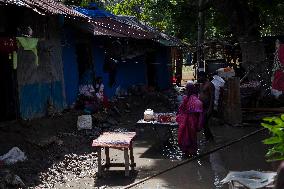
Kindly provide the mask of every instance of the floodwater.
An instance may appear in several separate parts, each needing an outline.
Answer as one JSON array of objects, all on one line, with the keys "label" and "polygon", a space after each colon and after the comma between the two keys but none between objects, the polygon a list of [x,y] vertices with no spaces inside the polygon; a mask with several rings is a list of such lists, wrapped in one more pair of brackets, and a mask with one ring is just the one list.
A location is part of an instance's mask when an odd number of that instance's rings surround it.
[{"label": "floodwater", "polygon": [[147,181],[142,184],[134,187],[136,188],[159,189],[165,188],[184,189],[219,189],[228,188],[228,185],[222,185],[220,181],[231,171],[246,171],[250,170],[263,171],[274,171],[278,168],[273,164],[266,162],[264,157],[268,147],[264,145],[260,142],[268,136],[266,132],[263,131],[255,135],[247,138],[226,148],[220,150],[214,153],[212,153],[199,159],[195,160],[164,173]]},{"label": "floodwater", "polygon": [[[216,123],[211,128],[215,138],[215,142],[206,142],[204,138],[203,133],[199,133],[198,139],[199,147],[198,153],[202,158],[195,160],[190,160],[190,162],[178,167],[145,182],[145,185],[135,186],[141,188],[181,188],[192,189],[222,188],[220,182],[230,170],[270,170],[271,166],[265,162],[264,155],[266,151],[266,147],[260,141],[266,137],[264,133],[253,136],[232,145],[224,150],[222,147],[262,128],[257,125],[251,125],[244,127],[234,127]],[[114,168],[105,172],[104,178],[96,180],[94,184],[95,187],[116,188],[121,188],[134,183],[184,162],[181,152],[177,144],[177,128],[171,128],[171,133],[169,128],[161,127],[154,129],[150,127],[136,128],[137,136],[134,142],[134,154],[136,165],[135,170],[128,179],[124,177],[123,169]],[[111,150],[110,153],[113,160],[117,162],[124,162],[123,155],[123,151]],[[217,148],[222,148],[215,153],[209,153]],[[255,153],[252,150],[257,149]],[[211,155],[203,155],[208,153]]]}]

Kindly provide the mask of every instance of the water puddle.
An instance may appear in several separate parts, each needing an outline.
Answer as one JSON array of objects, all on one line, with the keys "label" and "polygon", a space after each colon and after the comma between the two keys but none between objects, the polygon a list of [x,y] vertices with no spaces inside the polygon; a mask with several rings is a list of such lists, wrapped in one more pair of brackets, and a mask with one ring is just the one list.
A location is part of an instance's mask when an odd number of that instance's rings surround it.
[{"label": "water puddle", "polygon": [[[161,145],[162,150],[162,154],[163,158],[165,158],[173,160],[184,160],[183,154],[178,145],[178,142],[177,137],[178,139],[177,130],[179,129],[173,129],[171,132],[171,136],[167,141],[163,142],[162,147]],[[205,139],[203,135],[202,133],[198,139],[198,146],[197,155],[200,155],[204,150],[208,143]]]}]

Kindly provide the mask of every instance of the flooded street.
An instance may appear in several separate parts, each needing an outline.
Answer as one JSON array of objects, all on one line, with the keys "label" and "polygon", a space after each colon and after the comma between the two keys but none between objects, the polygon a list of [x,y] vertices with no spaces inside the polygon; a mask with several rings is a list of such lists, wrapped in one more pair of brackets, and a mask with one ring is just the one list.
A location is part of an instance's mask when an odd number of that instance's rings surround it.
[{"label": "flooded street", "polygon": [[198,159],[185,164],[171,170],[155,177],[141,184],[132,188],[145,188],[149,189],[166,188],[172,188],[179,189],[188,188],[199,189],[214,188],[219,189],[224,188],[228,188],[227,184],[223,186],[220,182],[228,173],[230,171],[246,171],[250,170],[263,171],[275,171],[276,167],[271,164],[266,162],[264,158],[265,152],[266,154],[267,147],[263,145],[261,141],[267,137],[267,133],[265,131],[261,131],[253,136],[247,138],[226,148],[222,149]]},{"label": "flooded street", "polygon": [[[130,175],[130,179],[123,176],[123,169],[106,171],[104,177],[95,181],[95,187],[116,188],[130,187],[139,188],[200,188],[204,189],[209,188],[227,188],[219,183],[227,174],[231,170],[237,171],[248,170],[272,170],[271,165],[265,161],[264,156],[267,149],[261,142],[268,134],[260,129],[263,129],[257,125],[252,125],[245,127],[237,127],[215,124],[210,127],[215,137],[215,142],[206,142],[203,133],[199,133],[199,147],[198,154],[201,158],[197,160],[184,159],[180,150],[177,144],[177,129],[171,129],[172,132],[169,135],[169,130],[165,128],[157,128],[156,131],[150,128],[137,129],[138,135],[134,143],[134,151],[135,161],[137,165],[135,172]],[[123,162],[122,155],[123,151],[113,151],[110,152],[118,162]],[[157,174],[157,176],[148,180],[143,185],[135,184]],[[159,137],[156,135],[158,131]],[[166,173],[160,174],[162,172]]]}]

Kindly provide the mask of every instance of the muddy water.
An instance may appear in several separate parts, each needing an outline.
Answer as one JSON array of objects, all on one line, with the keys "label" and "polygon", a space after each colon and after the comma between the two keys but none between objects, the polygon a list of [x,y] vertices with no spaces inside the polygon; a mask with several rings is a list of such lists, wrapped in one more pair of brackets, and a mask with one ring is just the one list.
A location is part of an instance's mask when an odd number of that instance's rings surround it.
[{"label": "muddy water", "polygon": [[[150,156],[157,158],[164,159],[179,160],[183,160],[184,158],[180,149],[178,146],[177,136],[178,130],[177,128],[168,129],[164,128],[157,128],[156,133],[150,130],[144,131],[143,136],[145,136],[144,134],[150,135],[150,138],[154,138],[157,140],[152,141],[152,148],[150,148],[148,152]],[[214,141],[209,142],[205,140],[203,132],[198,133],[198,149],[197,154],[200,155],[217,148],[225,145],[250,133],[260,129],[260,126],[250,126],[245,128],[243,127],[235,127],[220,125],[215,125],[210,128],[214,136]]]},{"label": "muddy water", "polygon": [[229,171],[244,171],[248,170],[267,171],[275,171],[275,167],[265,161],[264,156],[266,152],[267,147],[263,145],[261,141],[266,137],[268,133],[262,132],[257,134],[231,146],[206,156],[200,159],[193,161],[149,180],[143,184],[135,187],[138,188],[145,188],[149,189],[154,188],[167,188],[184,189],[182,188],[191,189],[209,189],[214,188],[219,189],[224,188],[228,188],[228,185],[223,185],[219,182],[228,174]]}]

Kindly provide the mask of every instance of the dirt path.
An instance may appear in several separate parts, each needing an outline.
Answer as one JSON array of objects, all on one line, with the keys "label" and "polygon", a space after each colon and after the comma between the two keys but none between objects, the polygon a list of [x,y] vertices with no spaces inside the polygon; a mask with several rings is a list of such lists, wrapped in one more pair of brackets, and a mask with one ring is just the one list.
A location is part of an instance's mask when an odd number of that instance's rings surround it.
[{"label": "dirt path", "polygon": [[[115,103],[115,107],[107,113],[99,113],[92,116],[94,121],[92,130],[78,131],[76,126],[77,116],[83,114],[79,112],[65,112],[61,117],[44,118],[27,122],[14,122],[0,128],[0,154],[4,154],[13,147],[17,146],[26,153],[28,160],[11,166],[4,166],[0,167],[0,184],[3,179],[1,172],[8,169],[11,174],[17,174],[29,188],[35,188],[121,188],[146,178],[178,164],[183,161],[176,140],[177,129],[172,129],[173,138],[167,139],[167,129],[163,128],[157,130],[161,139],[159,141],[156,133],[150,128],[139,128],[135,127],[135,123],[143,117],[143,113],[146,108],[151,108],[158,112],[167,112],[176,110],[176,105],[174,104],[175,95],[170,92],[164,94],[149,94],[142,96],[131,97],[127,99],[121,99]],[[97,164],[97,155],[91,147],[92,140],[96,138],[104,131],[136,131],[138,135],[134,143],[134,151],[135,161],[137,165],[136,171],[131,173],[130,177],[125,177],[122,169],[113,169],[106,171],[103,178],[99,179],[96,178]],[[205,153],[224,144],[239,138],[260,128],[252,125],[248,127],[236,127],[226,126],[216,122],[212,128],[215,138],[215,143],[206,143],[202,134],[199,137],[199,154]],[[121,151],[111,150],[111,160],[117,162],[123,162],[123,155]]]}]

